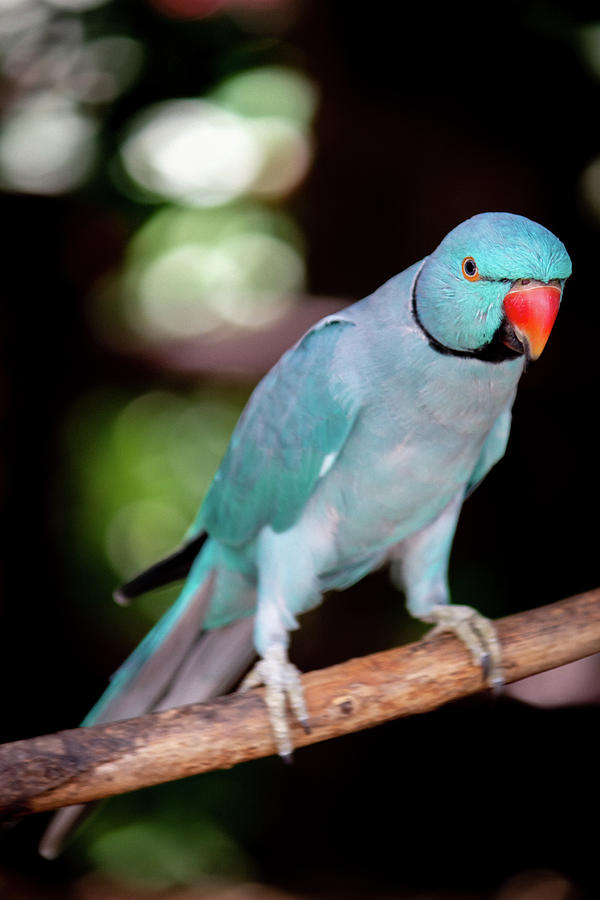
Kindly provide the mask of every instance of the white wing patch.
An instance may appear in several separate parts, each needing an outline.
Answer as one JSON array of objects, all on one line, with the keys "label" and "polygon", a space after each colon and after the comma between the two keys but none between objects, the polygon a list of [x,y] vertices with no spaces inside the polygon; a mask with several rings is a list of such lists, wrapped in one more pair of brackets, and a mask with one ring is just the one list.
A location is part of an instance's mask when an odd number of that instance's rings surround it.
[{"label": "white wing patch", "polygon": [[336,452],[331,452],[324,457],[319,473],[319,478],[323,477],[331,468],[336,460],[337,454]]}]

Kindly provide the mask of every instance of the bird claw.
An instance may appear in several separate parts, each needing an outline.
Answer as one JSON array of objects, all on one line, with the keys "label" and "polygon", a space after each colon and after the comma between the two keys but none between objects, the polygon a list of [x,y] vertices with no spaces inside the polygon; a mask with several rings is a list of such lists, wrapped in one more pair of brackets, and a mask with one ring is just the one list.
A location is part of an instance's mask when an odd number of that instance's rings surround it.
[{"label": "bird claw", "polygon": [[451,631],[460,639],[470,652],[474,663],[482,668],[485,680],[492,688],[499,688],[504,682],[502,663],[502,652],[496,629],[492,621],[483,616],[474,609],[465,605],[435,605],[427,617],[427,621],[436,623],[427,635],[426,639],[438,633]]},{"label": "bird claw", "polygon": [[264,655],[243,680],[238,690],[243,692],[261,685],[265,686],[265,700],[278,753],[285,762],[291,762],[293,751],[287,708],[288,702],[295,718],[307,733],[311,733],[307,710],[304,699],[299,670],[288,661],[286,648],[281,645],[275,645],[267,649]]}]

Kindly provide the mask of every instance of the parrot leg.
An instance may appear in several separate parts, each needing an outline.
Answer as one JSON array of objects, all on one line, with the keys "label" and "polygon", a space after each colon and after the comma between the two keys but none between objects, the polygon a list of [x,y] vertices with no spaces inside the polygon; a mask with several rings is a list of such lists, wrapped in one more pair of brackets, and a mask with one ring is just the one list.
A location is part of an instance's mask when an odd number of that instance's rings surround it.
[{"label": "parrot leg", "polygon": [[394,547],[390,554],[392,580],[406,592],[408,610],[415,618],[435,625],[430,634],[451,631],[466,645],[476,663],[482,667],[485,679],[493,688],[503,684],[500,644],[493,623],[470,607],[463,605],[450,605],[447,578],[447,570],[452,541],[463,500],[462,490],[448,505],[432,523]]},{"label": "parrot leg", "polygon": [[308,714],[304,699],[299,670],[288,661],[286,648],[280,644],[274,644],[266,650],[264,656],[253,668],[243,681],[239,688],[240,693],[261,685],[266,687],[265,700],[269,713],[272,730],[279,755],[287,762],[292,761],[293,745],[290,732],[287,707],[288,702],[295,717],[305,730],[309,734]]},{"label": "parrot leg", "polygon": [[462,641],[470,652],[475,664],[482,666],[486,682],[493,687],[500,687],[503,683],[501,647],[494,624],[471,607],[464,605],[452,605],[440,604],[433,607],[428,615],[421,617],[423,621],[436,623],[425,639],[439,633],[451,631]]},{"label": "parrot leg", "polygon": [[265,698],[278,752],[284,760],[290,761],[293,749],[287,705],[305,730],[309,730],[308,717],[298,670],[288,659],[289,632],[299,626],[294,613],[313,607],[320,598],[311,547],[301,523],[285,532],[275,533],[268,525],[261,531],[258,542],[259,571],[254,633],[254,646],[261,658],[241,685],[243,691],[262,684],[266,685]]}]

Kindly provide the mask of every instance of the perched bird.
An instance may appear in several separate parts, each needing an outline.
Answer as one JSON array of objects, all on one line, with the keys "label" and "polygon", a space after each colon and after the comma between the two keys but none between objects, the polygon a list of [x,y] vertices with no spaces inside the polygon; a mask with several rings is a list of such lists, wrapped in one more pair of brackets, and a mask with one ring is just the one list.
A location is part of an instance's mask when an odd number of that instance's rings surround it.
[{"label": "perched bird", "polygon": [[[486,212],[469,219],[450,232],[432,254],[396,276],[365,299],[317,323],[280,360],[256,388],[238,422],[223,461],[181,549],[123,587],[116,597],[123,602],[156,586],[187,577],[177,601],[121,667],[83,725],[105,722],[216,696],[235,684],[257,653],[260,658],[241,688],[264,684],[277,749],[285,757],[292,752],[287,706],[305,727],[309,720],[297,670],[288,659],[289,632],[298,626],[297,616],[319,604],[323,591],[346,588],[386,562],[396,584],[404,590],[411,615],[459,635],[492,683],[502,681],[500,651],[493,624],[470,607],[449,605],[447,571],[450,548],[463,501],[505,452],[516,388],[527,360],[539,358],[554,323],[572,263],[562,243],[544,227],[518,215]],[[51,857],[81,808],[73,807],[58,812],[43,841],[42,852]]]}]

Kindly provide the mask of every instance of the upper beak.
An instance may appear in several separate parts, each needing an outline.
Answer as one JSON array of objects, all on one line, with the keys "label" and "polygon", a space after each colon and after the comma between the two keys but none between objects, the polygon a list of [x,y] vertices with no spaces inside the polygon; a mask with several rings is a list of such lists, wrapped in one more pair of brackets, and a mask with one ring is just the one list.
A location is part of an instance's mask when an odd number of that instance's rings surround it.
[{"label": "upper beak", "polygon": [[559,308],[562,290],[560,286],[527,279],[522,279],[514,283],[510,291],[505,295],[503,303],[506,316],[519,338],[528,348],[530,358],[534,360],[541,355],[554,324]]}]

